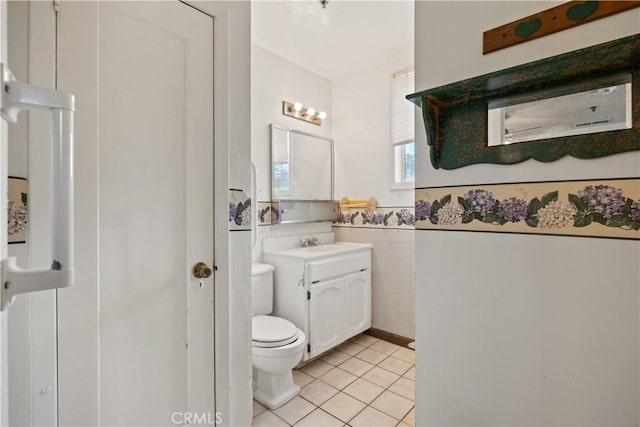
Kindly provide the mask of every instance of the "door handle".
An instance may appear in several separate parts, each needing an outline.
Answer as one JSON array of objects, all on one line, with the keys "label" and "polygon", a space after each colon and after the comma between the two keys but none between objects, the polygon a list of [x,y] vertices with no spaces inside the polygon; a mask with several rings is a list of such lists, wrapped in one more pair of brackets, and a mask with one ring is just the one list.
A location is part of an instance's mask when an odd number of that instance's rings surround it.
[{"label": "door handle", "polygon": [[204,279],[210,277],[212,273],[212,269],[202,262],[199,262],[193,266],[192,272],[194,277],[200,279]]},{"label": "door handle", "polygon": [[18,294],[71,286],[74,282],[73,221],[73,186],[74,182],[73,165],[73,113],[75,109],[74,95],[47,88],[17,82],[6,64],[0,63],[0,115],[9,122],[16,122],[18,113],[23,110],[34,109],[46,109],[51,112],[53,121],[53,171],[51,179],[54,205],[52,263],[49,270],[20,269],[17,265],[15,256],[3,259],[1,263],[0,298],[0,310],[4,310],[11,302],[13,297]]}]

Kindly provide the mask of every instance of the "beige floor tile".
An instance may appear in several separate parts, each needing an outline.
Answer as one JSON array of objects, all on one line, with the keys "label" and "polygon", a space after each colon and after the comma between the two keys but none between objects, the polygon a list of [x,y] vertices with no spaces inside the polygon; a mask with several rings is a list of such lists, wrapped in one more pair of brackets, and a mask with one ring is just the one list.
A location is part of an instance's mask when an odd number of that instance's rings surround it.
[{"label": "beige floor tile", "polygon": [[379,340],[379,341],[370,346],[369,348],[386,354],[389,355],[402,348],[402,347],[399,346],[392,343],[386,342],[388,341]]},{"label": "beige floor tile", "polygon": [[383,392],[380,396],[373,401],[370,406],[383,412],[391,416],[397,420],[401,420],[404,418],[414,405],[414,402],[401,396],[387,390]]},{"label": "beige floor tile", "polygon": [[404,397],[413,401],[415,401],[415,382],[406,378],[402,377],[389,387],[389,390]]},{"label": "beige floor tile", "polygon": [[414,381],[415,381],[415,366],[412,366],[404,375],[403,373],[403,377],[405,377]]},{"label": "beige floor tile", "polygon": [[410,426],[415,426],[415,406],[404,418],[402,421],[404,423]]},{"label": "beige floor tile", "polygon": [[301,368],[303,372],[313,377],[317,378],[323,375],[334,367],[334,366],[327,363],[321,360],[317,360]]},{"label": "beige floor tile", "polygon": [[366,407],[363,411],[350,421],[349,425],[353,427],[378,427],[395,426],[399,422],[395,419],[371,407]]},{"label": "beige floor tile", "polygon": [[326,412],[338,418],[344,422],[347,423],[361,411],[366,407],[366,404],[344,393],[340,392],[326,402],[320,407],[326,411]]},{"label": "beige floor tile", "polygon": [[290,425],[270,411],[265,411],[253,419],[252,426],[269,427],[287,427]]},{"label": "beige floor tile", "polygon": [[395,373],[399,375],[402,375],[410,369],[413,365],[410,363],[396,358],[392,356],[379,363],[378,366],[387,370]]},{"label": "beige floor tile", "polygon": [[342,389],[357,379],[358,377],[340,368],[336,367],[325,374],[319,378],[319,379],[340,390]]},{"label": "beige floor tile", "polygon": [[323,361],[332,365],[336,366],[342,363],[351,357],[351,356],[338,350],[332,352],[321,358]]},{"label": "beige floor tile", "polygon": [[338,350],[351,356],[353,356],[366,348],[362,346],[353,342],[351,342],[338,347]]},{"label": "beige floor tile", "polygon": [[397,424],[397,427],[415,427],[414,425],[410,425],[403,422],[401,422]]},{"label": "beige floor tile", "polygon": [[361,376],[372,368],[374,367],[374,365],[354,357],[354,358],[349,359],[340,365],[339,366],[340,368],[357,376]]},{"label": "beige floor tile", "polygon": [[399,378],[399,375],[378,367],[377,366],[372,369],[363,375],[362,377],[368,381],[385,388],[389,387],[392,384]]},{"label": "beige floor tile", "polygon": [[379,340],[369,335],[363,334],[353,341],[357,344],[367,347],[373,344]]},{"label": "beige floor tile", "polygon": [[346,393],[367,404],[371,403],[372,401],[384,391],[384,388],[363,379],[359,378],[342,391]]},{"label": "beige floor tile", "polygon": [[312,403],[319,406],[338,393],[337,389],[320,380],[316,380],[301,389],[300,396],[308,400]]},{"label": "beige floor tile", "polygon": [[284,405],[273,411],[276,415],[284,420],[291,425],[295,423],[314,410],[317,407],[305,399],[297,396]]},{"label": "beige floor tile", "polygon": [[299,370],[295,369],[294,371],[293,369],[293,382],[301,388],[308,384],[314,380],[314,378],[310,376]]},{"label": "beige floor tile", "polygon": [[331,415],[321,409],[317,409],[295,424],[295,427],[340,427],[345,426],[343,422]]},{"label": "beige floor tile", "polygon": [[375,365],[379,363],[383,360],[389,356],[385,354],[374,350],[367,348],[362,351],[358,353],[355,357]]},{"label": "beige floor tile", "polygon": [[412,364],[415,364],[415,351],[407,348],[401,348],[397,350],[391,355],[394,357],[403,360]]},{"label": "beige floor tile", "polygon": [[253,400],[252,415],[252,417],[255,417],[265,411],[266,409],[264,406],[255,400]]}]

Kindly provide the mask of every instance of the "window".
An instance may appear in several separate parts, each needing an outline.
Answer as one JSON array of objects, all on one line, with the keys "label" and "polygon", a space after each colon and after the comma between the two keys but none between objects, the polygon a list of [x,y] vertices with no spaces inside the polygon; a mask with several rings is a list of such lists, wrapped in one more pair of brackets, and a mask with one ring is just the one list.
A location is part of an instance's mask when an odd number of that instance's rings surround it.
[{"label": "window", "polygon": [[415,143],[413,142],[401,143],[394,146],[394,158],[395,184],[412,183],[415,181]]},{"label": "window", "polygon": [[406,69],[393,74],[391,84],[391,140],[393,148],[394,168],[394,188],[412,188],[415,179],[414,106],[404,97],[414,92],[414,71],[411,69]]},{"label": "window", "polygon": [[274,163],[273,168],[273,192],[285,192],[289,191],[289,162],[283,163]]}]

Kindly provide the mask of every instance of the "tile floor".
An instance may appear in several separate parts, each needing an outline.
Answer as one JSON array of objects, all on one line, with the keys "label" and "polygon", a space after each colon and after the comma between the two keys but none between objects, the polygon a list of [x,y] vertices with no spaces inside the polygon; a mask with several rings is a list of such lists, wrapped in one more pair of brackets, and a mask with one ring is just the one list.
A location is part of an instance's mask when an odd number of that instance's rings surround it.
[{"label": "tile floor", "polygon": [[294,382],[302,388],[300,394],[283,406],[273,411],[267,409],[257,401],[253,401],[253,426],[343,426],[360,427],[395,426],[405,427],[415,425],[415,354],[413,350],[406,348],[363,334],[299,370],[294,370]]}]

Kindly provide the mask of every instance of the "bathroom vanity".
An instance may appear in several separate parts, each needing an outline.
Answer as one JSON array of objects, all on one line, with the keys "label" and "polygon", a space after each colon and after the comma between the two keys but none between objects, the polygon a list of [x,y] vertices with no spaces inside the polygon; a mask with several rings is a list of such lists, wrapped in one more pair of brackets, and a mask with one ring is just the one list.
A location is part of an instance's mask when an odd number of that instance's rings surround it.
[{"label": "bathroom vanity", "polygon": [[264,262],[275,266],[274,283],[274,315],[291,321],[306,334],[307,340],[303,361],[316,357],[352,337],[370,328],[371,324],[371,245],[333,241],[333,232],[314,235],[320,242],[319,246],[300,247],[300,237],[287,237],[264,240]]}]

